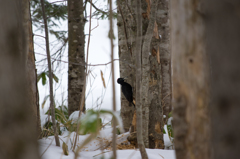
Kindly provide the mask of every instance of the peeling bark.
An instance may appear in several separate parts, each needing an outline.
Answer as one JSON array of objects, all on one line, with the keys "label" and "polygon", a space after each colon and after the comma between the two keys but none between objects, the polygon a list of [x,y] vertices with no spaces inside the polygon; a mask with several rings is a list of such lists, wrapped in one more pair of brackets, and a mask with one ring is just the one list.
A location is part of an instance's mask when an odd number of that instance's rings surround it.
[{"label": "peeling bark", "polygon": [[[69,63],[68,64],[68,109],[69,115],[73,112],[79,110],[80,108],[81,99],[82,95],[85,96],[83,89],[84,83],[85,65],[84,67],[85,61],[85,56],[84,52],[85,40],[84,29],[85,21],[83,13],[84,9],[83,4],[83,0],[68,0],[68,38],[69,36],[68,59]],[[83,111],[85,111],[85,105],[84,103]],[[77,63],[82,65],[76,65],[73,63]]]}]

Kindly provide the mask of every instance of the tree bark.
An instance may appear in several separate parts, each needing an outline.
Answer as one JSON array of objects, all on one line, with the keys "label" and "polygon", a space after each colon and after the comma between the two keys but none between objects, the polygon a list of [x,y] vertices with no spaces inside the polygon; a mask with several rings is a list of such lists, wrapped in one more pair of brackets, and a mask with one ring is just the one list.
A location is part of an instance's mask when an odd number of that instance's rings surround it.
[{"label": "tree bark", "polygon": [[240,39],[240,10],[239,8],[240,4],[238,0],[226,1],[221,0],[221,1],[214,0],[212,1],[206,1],[206,9],[204,13],[201,13],[205,16],[206,28],[206,34],[208,46],[207,47],[207,54],[211,54],[211,63],[212,67],[211,72],[211,106],[210,111],[212,134],[211,141],[214,152],[213,159],[240,159],[240,135],[239,137],[240,128],[239,124],[240,118],[240,82],[240,61],[239,63],[240,55],[240,47],[239,43]]},{"label": "tree bark", "polygon": [[154,35],[152,39],[151,46],[151,54],[149,59],[150,63],[149,80],[149,99],[150,103],[149,112],[149,148],[157,148],[162,149],[164,148],[163,131],[164,126],[163,117],[163,107],[170,106],[165,102],[160,101],[168,101],[168,98],[163,99],[163,89],[169,93],[169,86],[171,78],[169,78],[170,73],[168,68],[162,63],[167,61],[167,66],[169,66],[170,60],[170,46],[169,42],[170,42],[169,26],[168,1],[160,0],[157,4],[156,20],[154,26]]},{"label": "tree bark", "polygon": [[[85,38],[84,29],[85,21],[83,13],[84,9],[83,4],[83,0],[68,0],[68,35],[69,39],[68,56],[68,62],[69,60],[68,67],[68,109],[69,115],[73,112],[79,110],[80,108],[81,99],[82,95],[85,96],[83,89],[84,84],[85,64],[85,53],[84,55],[85,49]],[[85,103],[83,109],[82,111],[85,111]],[[76,65],[73,63],[77,63],[82,65]]]},{"label": "tree bark", "polygon": [[208,59],[206,54],[205,29],[203,18],[203,16],[198,12],[202,5],[200,1],[196,1],[187,0],[183,1],[171,1],[171,23],[172,30],[171,34],[172,38],[173,68],[173,96],[174,100],[173,104],[174,108],[173,116],[174,120],[174,140],[177,159],[188,159],[192,158],[199,159],[209,159],[211,149],[209,139],[210,141],[209,102],[209,76]]},{"label": "tree bark", "polygon": [[166,117],[165,116],[164,122],[166,125],[169,113],[172,111],[171,99],[172,95],[171,70],[171,63],[170,44],[170,29],[169,10],[169,1],[165,0],[161,0],[161,3],[159,3],[159,8],[157,12],[157,15],[156,22],[158,26],[158,29],[160,37],[160,41],[159,50],[160,54],[161,72],[161,76],[162,80],[161,81],[161,100],[163,109],[163,113]]},{"label": "tree bark", "polygon": [[0,130],[0,146],[1,144],[0,153],[0,158],[9,159],[36,159],[40,158],[38,154],[36,127],[36,116],[33,115],[33,107],[31,101],[32,96],[28,96],[28,92],[27,87],[28,81],[26,69],[28,46],[28,42],[26,41],[28,32],[28,27],[25,27],[26,23],[25,14],[23,12],[26,8],[20,1],[16,0],[10,1],[2,1],[0,7],[0,19],[5,21],[1,24],[0,33],[0,46],[1,50],[0,59],[0,73],[1,71],[0,86],[1,89],[0,94]]},{"label": "tree bark", "polygon": [[[127,81],[133,88],[133,96],[135,96],[135,81],[136,79],[135,74],[136,70],[135,65],[135,56],[133,53],[134,48],[135,50],[135,45],[134,36],[132,36],[136,34],[136,23],[134,9],[135,11],[134,5],[132,5],[133,1],[133,0],[129,1],[123,0],[117,0],[118,10],[117,24],[118,28],[118,44],[119,50],[118,48],[120,63],[119,61],[120,67],[120,77],[127,77]],[[129,107],[129,103],[126,99],[122,93],[121,94],[121,115],[123,122],[124,129],[125,131],[129,131],[133,118],[133,116],[135,108],[133,107]],[[132,131],[135,131],[133,127]]]},{"label": "tree bark", "polygon": [[27,87],[27,91],[31,105],[33,108],[33,113],[35,117],[36,127],[36,129],[38,133],[38,138],[41,138],[41,126],[39,110],[39,97],[37,85],[37,76],[35,63],[34,46],[33,41],[32,24],[30,12],[30,4],[29,0],[24,0],[22,1],[23,7],[24,7],[22,11],[23,11],[24,19],[23,17],[24,28],[28,28],[28,32],[26,32],[26,36],[28,48],[27,53],[27,58],[26,62],[27,66],[26,65],[27,77],[29,82],[29,86]]},{"label": "tree bark", "polygon": [[143,106],[142,97],[142,73],[142,23],[141,4],[141,0],[137,0],[135,1],[136,9],[136,22],[137,26],[136,45],[135,53],[136,57],[136,99],[136,103],[137,125],[137,140],[139,149],[141,153],[142,159],[148,159],[148,156],[146,152],[144,140],[144,135],[142,117],[143,119],[143,115],[142,104]]},{"label": "tree bark", "polygon": [[[160,122],[157,124],[159,118],[157,116],[156,118],[157,120],[153,123],[149,121],[150,105],[151,102],[155,103],[159,103],[156,107],[160,108],[157,110],[161,110],[161,105],[154,97],[155,92],[153,92],[153,89],[149,89],[151,85],[152,86],[154,87],[149,78],[150,74],[150,52],[152,45],[151,43],[153,35],[154,26],[156,19],[156,13],[158,5],[158,1],[157,0],[154,0],[150,1],[146,1],[142,6],[143,11],[147,11],[144,13],[142,13],[143,17],[144,17],[144,14],[148,15],[144,18],[143,22],[143,33],[144,39],[143,37],[142,54],[142,66],[141,64],[142,70],[142,85],[141,83],[142,90],[141,88],[142,94],[142,98],[141,98],[143,106],[143,127],[144,125],[143,133],[143,137],[144,143],[147,148],[149,148],[149,136],[151,133],[151,140],[157,141],[154,138],[156,134],[159,134],[154,130],[152,128],[150,133],[149,131],[149,127],[155,126],[160,124]],[[162,116],[159,111],[159,117],[162,117]],[[155,93],[158,94],[159,92]],[[163,127],[163,125],[160,126]]]}]

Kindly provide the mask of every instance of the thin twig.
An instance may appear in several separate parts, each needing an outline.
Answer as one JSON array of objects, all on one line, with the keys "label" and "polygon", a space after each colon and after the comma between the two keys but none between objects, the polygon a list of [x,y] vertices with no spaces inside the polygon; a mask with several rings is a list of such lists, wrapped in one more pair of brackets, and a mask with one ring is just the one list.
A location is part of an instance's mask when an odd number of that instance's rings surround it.
[{"label": "thin twig", "polygon": [[92,29],[90,30],[92,31],[98,27],[99,25],[98,18],[97,21],[97,26],[96,26]]},{"label": "thin twig", "polygon": [[101,152],[101,153],[93,156],[93,158],[104,153],[110,152],[112,151],[104,151],[106,152]]},{"label": "thin twig", "polygon": [[55,1],[50,3],[50,4],[57,3],[66,2],[68,0],[62,0],[60,1]]},{"label": "thin twig", "polygon": [[54,139],[53,137],[51,142],[43,153],[42,153],[40,157],[44,156],[43,155],[48,149],[51,145]]},{"label": "thin twig", "polygon": [[47,37],[45,37],[41,35],[35,34],[33,34],[33,36],[37,36],[41,37],[45,39]]},{"label": "thin twig", "polygon": [[[114,60],[106,63],[100,64],[86,64],[76,63],[70,62],[70,63],[75,65],[86,66],[86,67],[91,66],[105,66],[112,63],[114,61],[120,60],[118,59],[112,59]],[[50,58],[56,61],[62,62],[65,63],[69,63],[69,62],[61,60],[59,60],[55,58]],[[45,54],[37,53],[35,51],[35,54],[46,56]]]},{"label": "thin twig", "polygon": [[104,14],[108,14],[108,12],[106,12],[98,8],[94,5],[95,4],[91,2],[93,1],[87,0],[85,1],[89,2],[92,6],[93,7],[98,11]]}]

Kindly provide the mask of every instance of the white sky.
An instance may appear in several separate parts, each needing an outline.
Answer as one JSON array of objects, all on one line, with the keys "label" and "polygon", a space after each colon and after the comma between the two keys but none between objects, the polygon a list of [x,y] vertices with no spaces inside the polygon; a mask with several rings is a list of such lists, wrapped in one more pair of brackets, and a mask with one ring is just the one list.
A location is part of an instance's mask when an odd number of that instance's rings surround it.
[{"label": "white sky", "polygon": [[[112,109],[112,79],[110,76],[111,66],[110,64],[106,66],[100,66],[90,67],[90,70],[92,70],[92,76],[88,80],[86,93],[89,93],[86,100],[86,108],[95,108],[97,104],[101,103],[102,97],[103,101],[101,108]],[[100,20],[92,19],[92,28],[99,26],[91,32],[90,46],[89,53],[89,64],[101,64],[106,63],[111,61],[110,43],[110,39],[108,38],[109,26],[109,20]],[[67,91],[68,73],[67,75],[68,68],[68,64],[62,62],[60,71],[54,72],[59,79],[59,83],[54,83],[54,89],[55,99],[60,103],[64,102],[65,105],[67,105]],[[118,111],[120,108],[120,85],[116,81],[119,76],[119,61],[115,61],[115,78],[117,109]],[[43,38],[35,36],[34,40],[38,45],[35,44],[35,52],[43,54],[46,54],[45,49],[45,42]],[[39,81],[38,85],[40,97],[40,107],[42,103],[45,96],[49,94],[48,83],[48,78],[47,83],[44,87],[41,81]],[[114,20],[114,33],[115,37],[114,44],[114,59],[118,59],[117,34],[116,20]],[[51,49],[51,53],[58,49],[59,45],[57,47],[53,47],[57,44],[54,37],[50,36]],[[100,70],[102,70],[104,74],[105,81],[107,86],[106,91],[104,98],[101,94],[104,94],[105,89],[103,86],[100,73]],[[42,63],[37,64],[38,73],[42,72],[43,66],[47,68],[47,60]],[[56,28],[56,30],[67,30],[68,25],[66,20],[62,24],[61,28]],[[67,57],[68,53],[67,54],[68,48],[66,48],[64,55],[62,58],[63,61],[68,61]],[[46,57],[43,55],[36,54],[36,61]],[[87,22],[85,26],[85,34],[88,34],[89,22]],[[107,1],[104,2],[100,2],[95,5],[103,7],[106,3],[107,6]],[[44,111],[40,108],[42,114],[46,111],[49,105],[48,101],[45,106]],[[39,31],[35,32],[35,29],[33,28],[35,34],[40,34],[44,36],[44,34]],[[85,42],[86,40],[85,46],[87,46],[88,36],[86,36]],[[56,67],[56,63],[53,63],[54,67]],[[92,90],[89,94],[90,86]],[[89,11],[89,4],[87,7]],[[85,53],[87,48],[85,47]],[[92,77],[95,76],[95,79]]]}]

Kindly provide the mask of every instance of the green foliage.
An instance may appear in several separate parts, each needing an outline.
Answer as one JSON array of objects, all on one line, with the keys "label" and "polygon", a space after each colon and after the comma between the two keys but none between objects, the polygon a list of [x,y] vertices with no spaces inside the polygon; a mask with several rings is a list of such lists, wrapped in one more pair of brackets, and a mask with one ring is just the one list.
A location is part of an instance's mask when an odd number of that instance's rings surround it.
[{"label": "green foliage", "polygon": [[88,132],[90,135],[84,141],[77,149],[75,152],[75,158],[77,158],[78,154],[79,151],[86,145],[94,139],[95,139],[100,130],[101,126],[101,121],[99,117],[100,117],[100,115],[108,114],[112,116],[112,118],[114,118],[119,126],[119,131],[122,132],[123,132],[123,128],[122,123],[119,116],[112,111],[108,110],[95,110],[91,109],[87,111],[86,116],[77,124],[80,124],[79,134]]},{"label": "green foliage", "polygon": [[[55,27],[60,27],[59,24],[61,25],[61,20],[66,20],[67,18],[67,7],[66,5],[57,3],[58,4],[52,3],[50,3],[46,0],[44,1],[45,5],[45,13],[47,17],[47,20],[50,34],[54,35],[57,39],[63,41],[67,39],[65,35],[66,33],[66,31],[53,31],[52,28]],[[37,29],[42,31],[44,30],[44,26],[42,22],[43,21],[42,10],[40,0],[32,0],[30,1],[31,9],[31,13],[32,23]],[[57,22],[59,23],[56,23]]]},{"label": "green foliage", "polygon": [[[103,20],[109,18],[109,13],[108,9],[105,9],[104,12],[102,12],[97,10],[93,13],[93,17],[97,18],[98,19]],[[113,19],[117,19],[117,13],[115,12],[113,12]]]},{"label": "green foliage", "polygon": [[172,125],[167,125],[167,127],[168,135],[173,138],[174,136],[173,137],[173,132]]},{"label": "green foliage", "polygon": [[[60,106],[57,107],[59,108],[55,108],[55,118],[57,122],[59,133],[60,134],[62,134],[62,130],[61,132],[60,126],[64,129],[65,129],[71,132],[76,131],[77,127],[77,123],[75,123],[71,120],[69,120],[68,111],[67,107],[64,105]],[[51,111],[48,110],[45,114],[47,115],[49,113],[51,116]],[[48,129],[53,129],[52,125],[51,124],[49,128],[48,126]]]},{"label": "green foliage", "polygon": [[84,135],[88,133],[91,133],[98,132],[101,127],[102,122],[100,116],[99,118],[99,113],[98,113],[92,109],[91,109],[87,111],[86,115],[80,122],[79,134],[83,134]]},{"label": "green foliage", "polygon": [[64,155],[68,156],[69,155],[68,146],[65,142],[63,142],[62,147],[62,148]]},{"label": "green foliage", "polygon": [[[41,72],[41,73],[37,75],[37,82],[41,81],[39,80],[42,79],[42,85],[45,85],[46,83],[46,76],[49,77],[49,71],[45,72]],[[53,74],[53,78],[56,83],[58,83],[59,80],[57,76],[53,73],[52,76]]]},{"label": "green foliage", "polygon": [[[171,142],[173,143],[174,137],[172,124],[171,119],[172,121],[172,110],[168,115],[167,129],[168,135]],[[165,130],[164,129],[164,134],[166,134]]]}]

